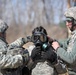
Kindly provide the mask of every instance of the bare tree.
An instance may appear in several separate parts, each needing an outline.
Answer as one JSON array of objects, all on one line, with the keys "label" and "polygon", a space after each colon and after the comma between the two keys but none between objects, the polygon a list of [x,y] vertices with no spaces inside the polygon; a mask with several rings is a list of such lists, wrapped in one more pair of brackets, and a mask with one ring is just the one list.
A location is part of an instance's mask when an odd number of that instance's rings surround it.
[{"label": "bare tree", "polygon": [[3,17],[6,5],[6,2],[8,1],[4,0],[0,0],[0,19],[4,18]]},{"label": "bare tree", "polygon": [[67,0],[67,7],[70,8],[71,6],[71,1],[69,0]]}]

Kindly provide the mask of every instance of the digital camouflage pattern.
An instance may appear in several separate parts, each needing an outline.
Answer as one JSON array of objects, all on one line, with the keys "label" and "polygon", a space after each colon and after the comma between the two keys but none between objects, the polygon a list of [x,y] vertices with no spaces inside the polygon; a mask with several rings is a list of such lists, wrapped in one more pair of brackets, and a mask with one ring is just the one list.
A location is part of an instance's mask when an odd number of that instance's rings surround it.
[{"label": "digital camouflage pattern", "polygon": [[[50,63],[46,61],[42,62],[37,62],[37,64],[34,63],[34,67],[35,66],[32,70],[31,75],[53,75],[53,68],[52,68]],[[29,53],[31,57],[31,53],[33,49],[33,48],[36,46],[32,45],[27,48],[29,52]]]},{"label": "digital camouflage pattern", "polygon": [[[5,36],[4,38],[0,36],[0,69],[1,75],[21,75],[22,73],[22,67],[24,64],[24,62],[25,64],[28,60],[29,55],[27,51],[23,51],[25,52],[23,56],[22,54],[23,54],[21,50],[23,50],[22,47],[24,44],[28,42],[27,37],[23,38],[20,38],[15,41],[12,43],[8,45],[8,43],[6,41]],[[7,30],[8,26],[4,21],[0,20],[0,30],[1,34],[5,35],[4,34],[6,30]],[[24,60],[23,58],[24,56]],[[24,61],[25,58],[25,62]]]},{"label": "digital camouflage pattern", "polygon": [[4,21],[0,20],[0,32],[5,32],[7,30],[8,26]]},{"label": "digital camouflage pattern", "polygon": [[38,62],[35,67],[32,71],[32,75],[53,75],[53,68],[50,66],[49,66],[47,61],[43,62]]},{"label": "digital camouflage pattern", "polygon": [[22,48],[23,45],[27,43],[27,37],[24,38],[20,37],[20,38],[13,42],[14,43],[9,44],[9,47],[10,49],[15,48]]},{"label": "digital camouflage pattern", "polygon": [[[70,37],[67,39],[63,41],[59,41],[59,43],[61,47],[58,48],[57,53],[60,58],[63,59],[63,60],[67,65],[69,73],[69,75],[76,75],[76,27],[72,32]],[[76,7],[72,7],[68,9],[65,13],[65,17],[73,17],[75,20],[73,21],[76,21],[76,11]],[[76,24],[76,23],[75,22],[75,24]]]},{"label": "digital camouflage pattern", "polygon": [[[9,46],[4,40],[0,38],[0,68],[3,75],[12,75],[13,74],[13,75],[20,75],[20,73],[19,74],[17,74],[18,72],[21,72],[21,71],[18,71],[18,70],[20,70],[20,68],[17,70],[11,73],[7,73],[6,69],[9,68],[9,69],[12,69],[12,68],[18,68],[18,67],[23,65],[23,59],[21,54],[16,54],[16,53],[14,55],[10,53],[14,53],[14,52],[17,52],[17,50],[16,51],[14,51],[14,49],[13,48],[15,47],[16,48],[16,47],[21,47],[24,43],[22,42],[23,41],[21,38],[17,39],[16,41],[10,44]],[[26,56],[27,58],[26,59],[28,59],[28,53],[26,53]],[[11,50],[9,51],[9,49]],[[15,46],[15,45],[17,45]],[[12,50],[11,49],[12,49]],[[13,50],[13,51],[12,50]],[[15,55],[16,54],[16,55]],[[27,61],[26,61],[27,62]],[[18,72],[17,71],[18,71]],[[15,73],[16,73],[16,74]]]},{"label": "digital camouflage pattern", "polygon": [[[21,42],[22,41],[22,39],[17,39],[18,40],[9,45],[5,43],[3,40],[0,39],[0,54],[2,58],[1,58],[1,60],[0,60],[0,68],[15,68],[18,67],[19,65],[22,65],[23,59],[22,59],[22,56],[19,54],[18,55],[12,56],[11,53],[10,54],[6,54],[9,53],[9,47],[11,47],[11,48],[16,48],[16,47],[20,46],[21,48],[22,44],[24,44],[23,42]],[[17,60],[15,61],[15,59]],[[18,62],[18,65],[17,65]],[[16,57],[18,57],[16,58]],[[3,61],[3,60],[5,60]],[[6,61],[4,62],[4,61]],[[14,52],[14,51],[13,51]],[[15,51],[16,52],[16,51]],[[12,58],[11,57],[12,57]],[[11,59],[10,58],[11,58]],[[14,62],[13,61],[14,61]],[[8,63],[9,63],[9,64]],[[13,64],[14,63],[14,64]],[[8,65],[7,64],[8,64]]]},{"label": "digital camouflage pattern", "polygon": [[[2,69],[7,69],[7,68],[11,68],[12,69],[12,68],[18,68],[18,67],[23,65],[23,59],[21,54],[16,54],[17,51],[18,51],[17,49],[15,51],[14,50],[16,47],[21,47],[24,43],[22,42],[23,40],[20,38],[18,39],[14,42],[9,45],[2,38],[0,38],[0,68],[4,72]],[[26,56],[27,58],[26,59],[28,59],[28,53],[26,53]],[[15,53],[15,54],[11,54],[11,53]],[[13,51],[11,49],[13,49]],[[8,74],[5,74],[8,75]],[[14,47],[15,47],[15,48]],[[14,48],[14,49],[13,48]],[[15,55],[16,54],[16,55]],[[20,71],[19,71],[20,72]],[[10,75],[11,75],[11,74]]]},{"label": "digital camouflage pattern", "polygon": [[76,7],[72,7],[68,9],[67,10],[64,14],[66,17],[73,17],[76,21]]},{"label": "digital camouflage pattern", "polygon": [[58,48],[57,52],[58,56],[66,62],[67,62],[67,65],[69,72],[70,75],[76,75],[76,31],[75,29],[72,33],[72,36],[68,39],[63,41],[59,41],[60,46],[64,47],[63,48],[59,47],[61,48]]}]

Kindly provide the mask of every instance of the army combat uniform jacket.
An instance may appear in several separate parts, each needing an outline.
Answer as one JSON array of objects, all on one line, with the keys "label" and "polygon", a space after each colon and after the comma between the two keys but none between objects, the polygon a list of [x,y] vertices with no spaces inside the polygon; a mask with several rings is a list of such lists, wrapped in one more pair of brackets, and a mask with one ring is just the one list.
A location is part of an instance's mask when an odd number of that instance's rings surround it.
[{"label": "army combat uniform jacket", "polygon": [[59,41],[59,43],[61,47],[58,48],[57,53],[58,55],[67,65],[69,72],[70,75],[76,75],[76,31],[75,29],[72,33],[72,36],[68,39],[63,41]]},{"label": "army combat uniform jacket", "polygon": [[[24,43],[22,38],[17,39],[16,41],[8,45],[5,41],[5,40],[0,37],[0,68],[1,74],[0,75],[22,75],[20,73],[20,71],[21,73],[20,68],[17,67],[19,67],[23,65],[23,59],[21,55],[20,54],[13,56],[11,54],[7,54],[8,50],[9,52],[9,47],[13,47],[11,48],[16,47],[22,47]],[[17,68],[19,69],[17,70],[16,71]],[[8,71],[5,70],[9,69],[8,70]],[[26,39],[26,41],[27,41],[27,40]],[[28,55],[28,54],[27,53],[27,55]],[[28,58],[28,57],[27,56],[27,58]],[[10,70],[10,71],[9,72],[9,70]]]},{"label": "army combat uniform jacket", "polygon": [[[50,63],[46,61],[44,61],[40,59],[41,60],[36,62],[36,64],[34,61],[32,65],[34,65],[30,68],[32,69],[31,74],[32,75],[53,75],[53,68],[52,68]],[[31,57],[32,50],[36,47],[33,45],[31,46],[29,46],[28,50]]]}]

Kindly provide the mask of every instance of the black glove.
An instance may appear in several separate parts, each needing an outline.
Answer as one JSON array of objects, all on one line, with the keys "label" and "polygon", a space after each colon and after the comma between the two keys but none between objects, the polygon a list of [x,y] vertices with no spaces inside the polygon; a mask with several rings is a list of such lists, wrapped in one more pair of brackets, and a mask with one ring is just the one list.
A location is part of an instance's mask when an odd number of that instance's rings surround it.
[{"label": "black glove", "polygon": [[28,37],[23,38],[23,42],[25,43],[30,42],[32,42],[31,36],[26,36]]},{"label": "black glove", "polygon": [[48,49],[46,52],[42,52],[41,54],[41,58],[47,60],[51,62],[52,65],[53,63],[53,65],[57,63],[57,54],[53,51],[51,47],[49,48]]},{"label": "black glove", "polygon": [[33,61],[40,59],[41,55],[41,53],[39,52],[41,52],[40,48],[35,47],[32,51],[31,56],[31,57]]},{"label": "black glove", "polygon": [[52,43],[52,42],[55,40],[50,37],[48,36],[47,35],[48,41],[51,45]]},{"label": "black glove", "polygon": [[27,36],[27,40],[28,42],[32,42],[32,37],[31,36]]}]

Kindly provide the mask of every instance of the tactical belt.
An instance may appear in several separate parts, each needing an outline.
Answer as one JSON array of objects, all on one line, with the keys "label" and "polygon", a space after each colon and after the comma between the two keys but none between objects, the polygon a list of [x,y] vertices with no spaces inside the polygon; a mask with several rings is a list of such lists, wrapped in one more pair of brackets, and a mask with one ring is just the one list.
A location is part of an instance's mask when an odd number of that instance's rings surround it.
[{"label": "tactical belt", "polygon": [[5,71],[9,72],[13,72],[17,70],[18,70],[18,68],[14,68],[10,69],[12,68],[8,68],[6,69],[2,69]]},{"label": "tactical belt", "polygon": [[35,62],[45,62],[47,60],[43,59],[37,59],[39,60],[35,60]]}]

